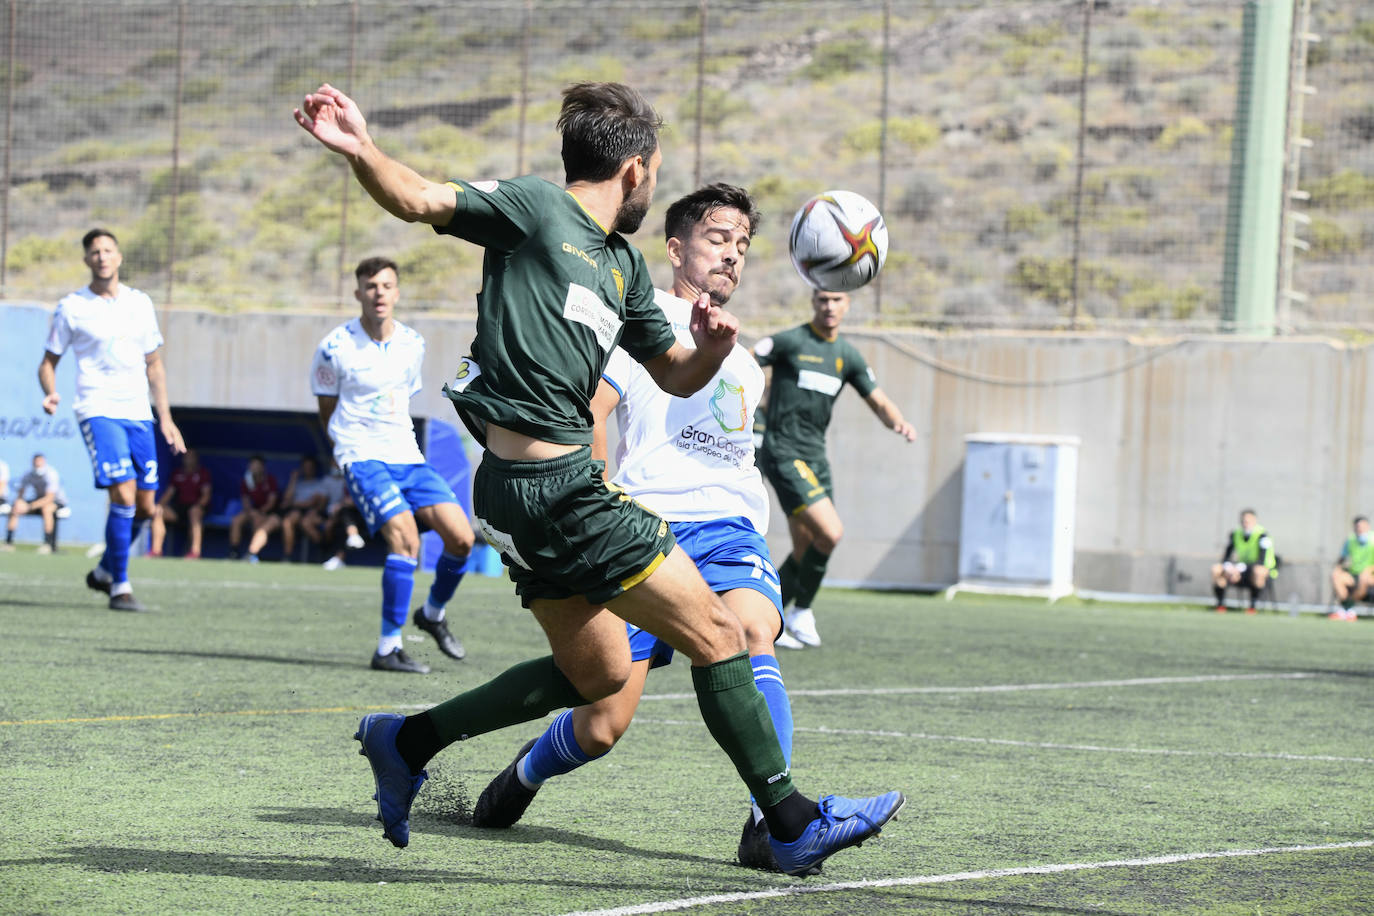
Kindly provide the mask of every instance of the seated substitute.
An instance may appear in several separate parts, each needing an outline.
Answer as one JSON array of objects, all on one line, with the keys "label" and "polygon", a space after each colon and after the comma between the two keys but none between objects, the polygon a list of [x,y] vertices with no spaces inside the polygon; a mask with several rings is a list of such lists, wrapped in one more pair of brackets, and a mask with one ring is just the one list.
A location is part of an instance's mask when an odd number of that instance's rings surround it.
[{"label": "seated substitute", "polygon": [[1357,616],[1353,606],[1356,602],[1365,600],[1374,594],[1371,590],[1374,585],[1374,545],[1370,536],[1370,523],[1367,517],[1360,515],[1353,520],[1353,533],[1345,541],[1331,578],[1336,598],[1342,607],[1328,615],[1329,619],[1354,621]]},{"label": "seated substitute", "polygon": [[203,535],[203,519],[209,508],[212,496],[212,477],[209,471],[200,464],[198,453],[193,449],[188,449],[183,456],[181,466],[172,473],[169,486],[160,497],[152,519],[150,556],[162,556],[167,527],[185,523],[188,533],[189,545],[184,554],[186,559],[198,559],[201,554]]},{"label": "seated substitute", "polygon": [[328,497],[325,527],[325,541],[334,547],[334,553],[321,564],[325,570],[332,571],[345,566],[346,550],[359,550],[366,544],[360,530],[365,523],[349,493],[343,472],[336,463],[331,463],[331,472],[326,480]]},{"label": "seated substitute", "polygon": [[1277,563],[1271,538],[1265,528],[1260,524],[1253,509],[1244,509],[1240,514],[1240,526],[1232,531],[1226,545],[1220,562],[1212,567],[1212,574],[1217,613],[1226,613],[1225,592],[1228,587],[1243,585],[1248,589],[1247,615],[1256,613],[1256,602],[1265,585],[1276,573]]},{"label": "seated substitute", "polygon": [[289,561],[294,557],[297,533],[304,535],[307,540],[317,546],[323,543],[327,508],[330,501],[330,484],[328,478],[320,475],[318,458],[313,455],[304,455],[298,468],[293,472],[282,500],[282,517],[281,526],[284,560]]},{"label": "seated substitute", "polygon": [[239,556],[239,548],[245,527],[252,531],[245,560],[251,563],[259,563],[259,553],[265,545],[270,534],[278,529],[282,520],[276,510],[280,504],[280,488],[275,476],[267,472],[262,455],[253,455],[249,460],[246,472],[240,484],[241,509],[231,520],[229,534],[230,555],[233,559]]},{"label": "seated substitute", "polygon": [[45,456],[41,453],[35,453],[32,459],[32,467],[21,480],[16,490],[14,503],[8,519],[4,549],[13,550],[14,533],[21,517],[28,514],[41,515],[45,541],[36,549],[39,554],[51,554],[56,548],[56,513],[66,502],[57,470],[46,462]]}]

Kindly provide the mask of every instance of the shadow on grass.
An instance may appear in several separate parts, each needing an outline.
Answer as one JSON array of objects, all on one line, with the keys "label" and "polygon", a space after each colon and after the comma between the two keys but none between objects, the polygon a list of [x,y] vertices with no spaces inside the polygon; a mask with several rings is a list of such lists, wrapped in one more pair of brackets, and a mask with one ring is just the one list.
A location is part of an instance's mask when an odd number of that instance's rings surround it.
[{"label": "shadow on grass", "polygon": [[291,657],[255,654],[249,653],[197,651],[191,650],[128,648],[108,648],[101,651],[113,653],[153,655],[163,658],[170,656],[238,661],[250,661],[299,666],[326,667],[360,669],[364,666],[356,660],[336,660],[306,657]]},{"label": "shadow on grass", "polygon": [[[336,856],[247,853],[178,852],[165,850],[114,846],[76,846],[58,854],[33,858],[0,860],[0,869],[33,865],[74,865],[112,874],[154,872],[177,875],[196,875],[285,882],[332,882],[366,884],[388,883],[477,883],[498,886],[510,884],[516,876],[452,869],[374,865],[363,859]],[[608,888],[640,892],[652,888],[652,884],[542,880],[536,877],[520,875],[518,881],[557,887],[594,890]]]},{"label": "shadow on grass", "polygon": [[[552,843],[575,848],[622,854],[645,859],[683,862],[716,866],[722,864],[720,859],[633,846],[620,841],[557,828],[535,826],[524,824],[505,830],[474,828],[467,823],[441,819],[431,814],[415,811],[411,823],[412,838],[420,838],[427,834],[454,837],[478,838],[494,842],[524,845]],[[316,807],[275,807],[257,815],[259,820],[296,825],[354,827],[374,831],[381,840],[381,827],[368,815],[360,814],[356,809]]]},{"label": "shadow on grass", "polygon": [[956,897],[916,894],[907,898],[906,903],[912,913],[920,913],[924,908],[917,903],[930,906],[929,912],[936,913],[953,912],[949,907],[957,907],[959,912],[993,913],[1003,911],[1016,914],[1039,913],[1066,914],[1092,914],[1096,916],[1134,916],[1134,911],[1107,910],[1096,907],[1080,908],[1066,906],[1062,904],[1031,904],[1015,901],[981,899],[976,897]]}]

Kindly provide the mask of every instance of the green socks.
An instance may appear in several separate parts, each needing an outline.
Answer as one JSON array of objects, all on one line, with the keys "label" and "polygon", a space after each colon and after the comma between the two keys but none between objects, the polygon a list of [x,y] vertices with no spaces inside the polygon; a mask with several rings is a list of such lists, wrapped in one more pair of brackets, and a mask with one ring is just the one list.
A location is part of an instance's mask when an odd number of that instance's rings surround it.
[{"label": "green socks", "polygon": [[417,716],[410,716],[402,727],[402,733],[415,729],[413,734],[398,734],[398,748],[404,739],[419,738],[417,744],[402,751],[408,762],[422,759],[420,766],[437,752],[451,743],[538,718],[553,710],[587,704],[549,655],[513,666],[486,683],[446,701]]},{"label": "green socks", "polygon": [[792,784],[766,701],[755,685],[753,669],[746,651],[727,659],[704,667],[692,667],[691,672],[701,714],[710,733],[729,758],[761,808],[775,807],[794,792]]},{"label": "green socks", "polygon": [[825,574],[830,555],[822,553],[813,546],[809,546],[805,551],[796,567],[796,591],[794,597],[794,606],[800,608],[809,608],[813,606],[815,598]]}]

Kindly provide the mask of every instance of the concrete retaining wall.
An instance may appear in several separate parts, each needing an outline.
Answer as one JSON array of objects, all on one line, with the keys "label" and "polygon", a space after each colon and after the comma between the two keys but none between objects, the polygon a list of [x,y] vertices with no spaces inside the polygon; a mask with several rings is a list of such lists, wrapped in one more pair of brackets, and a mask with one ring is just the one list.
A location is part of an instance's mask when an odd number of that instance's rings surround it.
[{"label": "concrete retaining wall", "polygon": [[[920,431],[918,442],[909,445],[883,427],[852,391],[841,396],[829,438],[837,501],[847,532],[829,570],[832,580],[912,587],[947,584],[956,580],[964,435],[995,432],[1077,435],[1081,440],[1075,545],[1077,586],[1097,590],[1206,595],[1208,574],[1241,507],[1255,507],[1285,560],[1277,596],[1311,602],[1326,601],[1326,575],[1356,511],[1374,512],[1374,432],[1369,348],[1316,339],[1247,340],[1221,336],[1149,339],[1091,335],[972,332],[945,334],[856,330],[846,332],[870,361],[882,386]],[[310,355],[321,336],[351,314],[225,314],[173,311],[161,315],[173,404],[313,410],[307,377]],[[448,418],[451,412],[439,389],[472,340],[473,319],[418,316],[408,322],[428,338],[425,389],[414,401],[414,413]],[[787,549],[785,525],[776,511],[770,541],[779,559]],[[19,352],[36,366],[43,342],[30,341]]]}]

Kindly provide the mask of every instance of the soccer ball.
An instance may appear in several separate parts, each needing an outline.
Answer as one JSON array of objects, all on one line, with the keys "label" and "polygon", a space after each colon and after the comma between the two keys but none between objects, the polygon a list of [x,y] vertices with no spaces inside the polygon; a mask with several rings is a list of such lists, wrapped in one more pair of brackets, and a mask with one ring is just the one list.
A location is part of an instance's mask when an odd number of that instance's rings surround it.
[{"label": "soccer ball", "polygon": [[887,253],[888,233],[881,213],[870,201],[856,193],[843,190],[831,190],[810,199],[797,212],[792,222],[789,241],[789,251],[792,262],[802,279],[817,289],[835,292],[856,290],[872,280],[882,267]]}]

